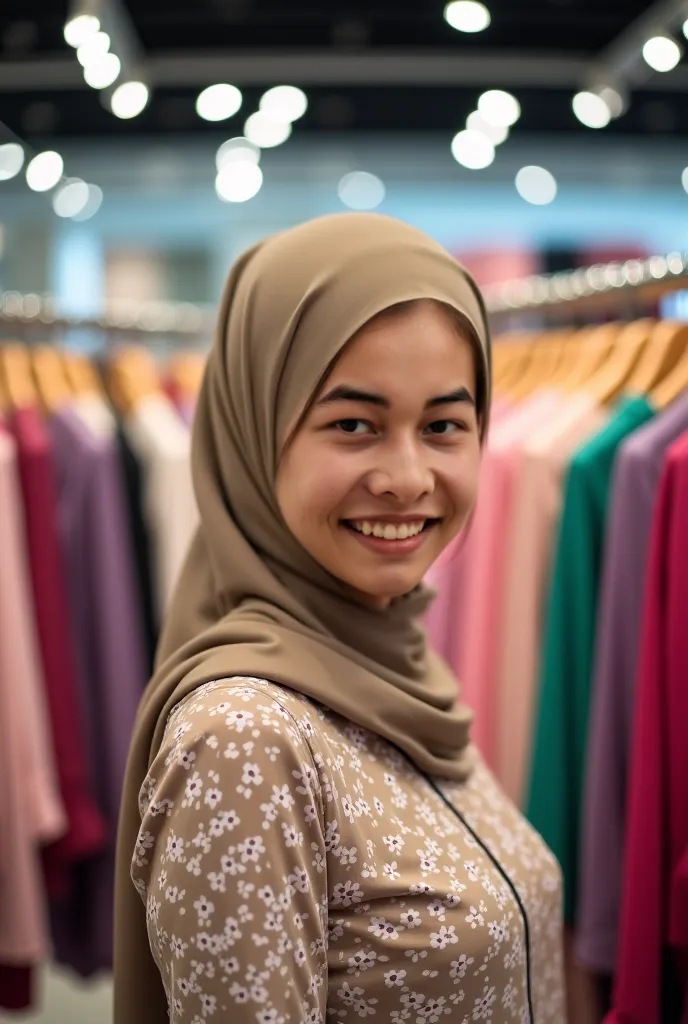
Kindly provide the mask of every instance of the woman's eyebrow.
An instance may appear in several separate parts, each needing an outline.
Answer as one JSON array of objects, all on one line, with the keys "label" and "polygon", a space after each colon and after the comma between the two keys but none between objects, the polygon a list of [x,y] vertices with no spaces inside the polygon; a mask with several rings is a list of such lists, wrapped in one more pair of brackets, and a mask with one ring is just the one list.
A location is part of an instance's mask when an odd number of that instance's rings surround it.
[{"label": "woman's eyebrow", "polygon": [[[391,404],[389,399],[381,395],[365,391],[353,386],[342,384],[332,389],[317,400],[316,405],[321,406],[332,404],[339,401],[348,401],[368,404],[389,409]],[[457,403],[464,403],[475,405],[474,399],[466,387],[461,387],[451,392],[431,398],[425,404],[426,409]]]}]

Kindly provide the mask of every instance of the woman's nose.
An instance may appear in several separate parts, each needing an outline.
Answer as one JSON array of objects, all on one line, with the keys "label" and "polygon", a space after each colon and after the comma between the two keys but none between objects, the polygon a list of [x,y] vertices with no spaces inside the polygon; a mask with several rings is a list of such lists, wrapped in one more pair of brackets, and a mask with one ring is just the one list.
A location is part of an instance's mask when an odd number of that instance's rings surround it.
[{"label": "woman's nose", "polygon": [[368,485],[371,492],[375,497],[387,495],[394,496],[402,505],[411,505],[434,490],[434,475],[425,455],[414,442],[407,442],[390,446],[380,453],[378,463],[369,476]]}]

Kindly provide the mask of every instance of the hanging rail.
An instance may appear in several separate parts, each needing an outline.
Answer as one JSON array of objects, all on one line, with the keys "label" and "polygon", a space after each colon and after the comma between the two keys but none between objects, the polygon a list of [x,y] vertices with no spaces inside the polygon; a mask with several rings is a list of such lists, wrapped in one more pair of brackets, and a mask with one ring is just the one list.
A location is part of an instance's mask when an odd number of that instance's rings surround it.
[{"label": "hanging rail", "polygon": [[566,272],[529,277],[484,288],[488,310],[493,317],[532,312],[560,312],[567,314],[575,309],[600,308],[614,308],[628,300],[644,299],[650,301],[668,292],[688,288],[688,254],[673,252],[667,255],[595,265]]}]

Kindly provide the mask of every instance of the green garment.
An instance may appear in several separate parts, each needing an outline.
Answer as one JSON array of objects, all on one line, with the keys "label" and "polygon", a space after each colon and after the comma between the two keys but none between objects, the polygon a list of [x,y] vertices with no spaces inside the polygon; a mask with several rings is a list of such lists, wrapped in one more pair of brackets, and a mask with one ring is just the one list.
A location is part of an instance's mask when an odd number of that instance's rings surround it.
[{"label": "green garment", "polygon": [[560,861],[565,880],[565,911],[567,922],[573,922],[577,897],[578,847],[597,616],[598,586],[601,576],[606,520],[611,490],[612,470],[617,449],[626,438],[655,414],[647,398],[634,396],[622,399],[607,425],[573,455],[567,477],[544,634],[537,715],[527,815]]}]

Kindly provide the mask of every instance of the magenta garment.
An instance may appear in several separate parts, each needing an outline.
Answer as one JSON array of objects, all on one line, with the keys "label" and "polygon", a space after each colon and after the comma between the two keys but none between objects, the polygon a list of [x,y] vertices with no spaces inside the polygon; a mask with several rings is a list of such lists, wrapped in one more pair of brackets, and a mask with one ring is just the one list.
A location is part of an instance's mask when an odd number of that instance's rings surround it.
[{"label": "magenta garment", "polygon": [[669,946],[685,964],[688,953],[688,897],[681,883],[681,868],[688,850],[688,744],[685,737],[688,718],[688,542],[688,433],[668,449],[653,520],[642,627],[641,652],[634,720],[628,820],[618,958],[612,1012],[605,1018],[606,1024],[662,1024],[663,955]]},{"label": "magenta garment", "polygon": [[684,396],[666,411],[632,435],[619,452],[614,469],[610,510],[606,533],[599,613],[582,827],[580,892],[577,922],[577,955],[583,964],[598,972],[612,974],[615,970],[620,909],[623,854],[639,642],[649,538],[663,460],[667,448],[688,428],[688,395]]},{"label": "magenta garment", "polygon": [[115,433],[96,436],[76,412],[66,407],[51,418],[50,425],[59,494],[58,521],[74,627],[81,700],[86,716],[90,766],[97,802],[109,825],[110,844],[81,869],[72,900],[52,906],[52,925],[57,959],[85,975],[111,966],[114,843],[126,760],[136,710],[147,679],[140,598],[135,585],[133,557],[127,525],[124,486]]}]

